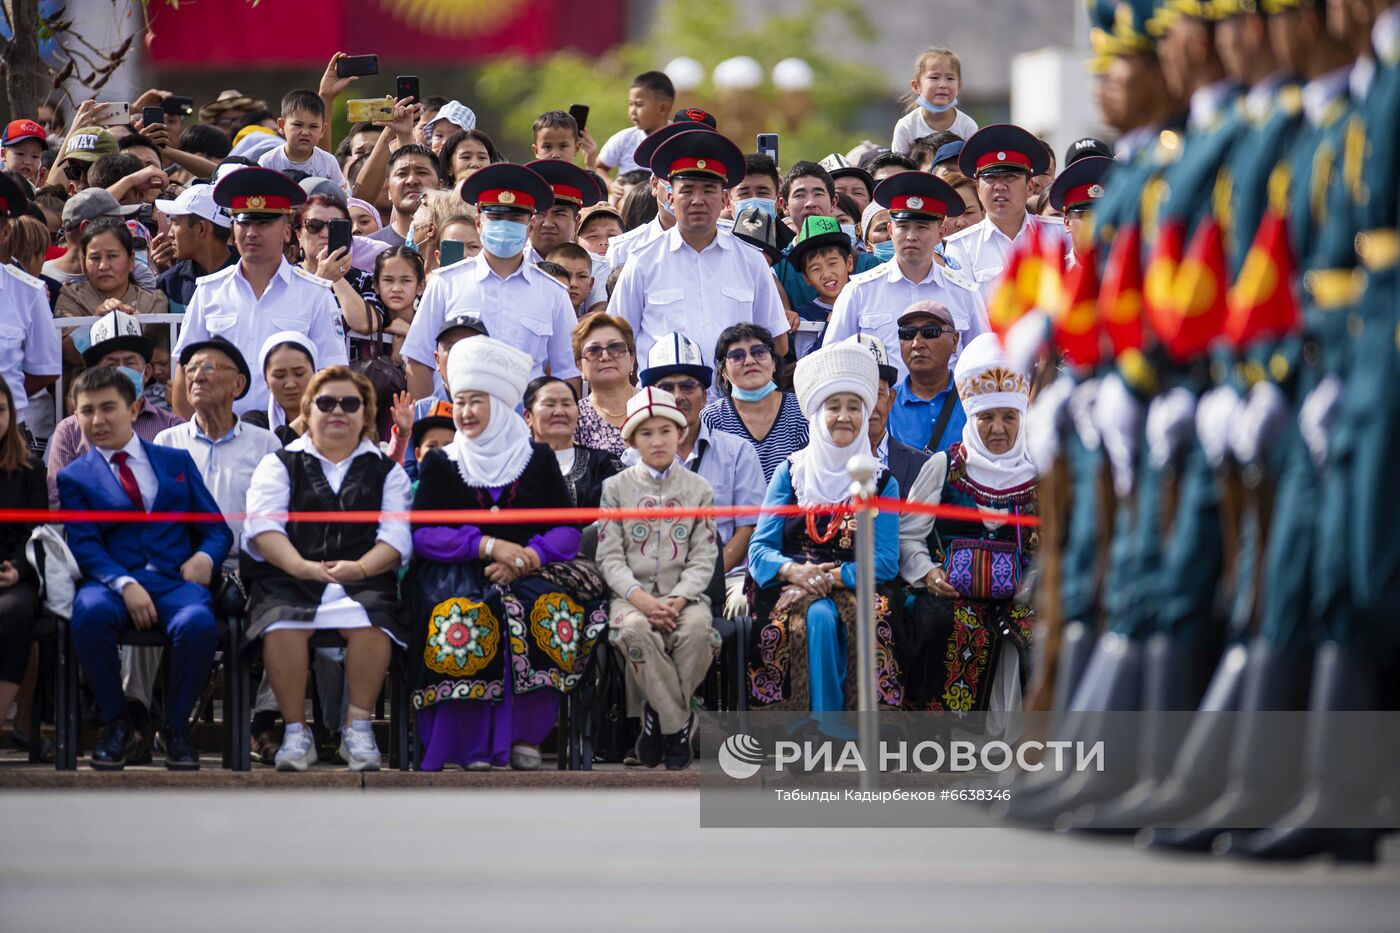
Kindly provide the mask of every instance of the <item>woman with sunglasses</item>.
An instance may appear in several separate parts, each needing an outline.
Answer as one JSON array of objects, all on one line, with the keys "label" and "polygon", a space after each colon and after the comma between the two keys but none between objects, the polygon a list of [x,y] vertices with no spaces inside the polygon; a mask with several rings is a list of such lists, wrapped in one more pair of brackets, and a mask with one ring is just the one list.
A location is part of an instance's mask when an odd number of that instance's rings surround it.
[{"label": "woman with sunglasses", "polygon": [[297,216],[295,230],[302,269],[331,282],[348,330],[361,334],[373,333],[383,312],[375,293],[373,275],[351,267],[350,249],[342,248],[331,254],[327,249],[329,236],[327,224],[333,220],[351,220],[348,208],[341,201],[324,194],[309,195]]},{"label": "woman with sunglasses", "polygon": [[725,393],[720,399],[707,405],[701,415],[702,422],[711,429],[736,435],[755,447],[766,481],[770,482],[778,466],[789,456],[808,445],[809,426],[801,411],[796,396],[779,389],[776,381],[778,360],[774,340],[767,330],[756,324],[742,323],[727,328],[720,335],[715,352],[716,369],[720,389]]},{"label": "woman with sunglasses", "polygon": [[628,401],[635,393],[636,362],[634,333],[630,325],[621,318],[599,311],[584,316],[573,330],[572,341],[575,357],[589,392],[578,404],[578,423],[574,440],[582,446],[606,451],[620,457],[628,448],[621,436],[621,426],[625,419]]},{"label": "woman with sunglasses", "polygon": [[[412,547],[409,523],[400,516],[410,507],[410,482],[403,469],[380,453],[375,434],[375,391],[367,379],[338,364],[318,372],[309,382],[301,406],[307,434],[261,461],[252,478],[243,533],[243,577],[250,587],[248,642],[261,639],[264,664],[287,729],[274,760],[278,770],[303,771],[318,760],[313,735],[304,722],[309,639],[314,631],[336,630],[346,643],[347,712],[339,752],[352,771],[378,770],[381,759],[370,724],[371,710],[383,684],[393,644],[406,645],[409,635],[400,617],[396,573],[408,561]],[[382,512],[378,524],[325,521],[285,521],[285,513]]]}]

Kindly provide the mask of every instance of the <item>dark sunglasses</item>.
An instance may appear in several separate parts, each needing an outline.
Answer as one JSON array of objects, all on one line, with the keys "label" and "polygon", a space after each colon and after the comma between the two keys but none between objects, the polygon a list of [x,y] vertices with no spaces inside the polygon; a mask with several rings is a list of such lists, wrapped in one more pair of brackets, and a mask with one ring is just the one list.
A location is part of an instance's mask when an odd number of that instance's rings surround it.
[{"label": "dark sunglasses", "polygon": [[617,359],[631,352],[628,346],[623,341],[613,341],[604,346],[596,345],[591,345],[583,349],[582,354],[583,358],[590,361],[597,361],[606,356],[610,358]]},{"label": "dark sunglasses", "polygon": [[730,363],[738,365],[744,363],[746,359],[751,357],[756,362],[763,362],[770,359],[770,352],[767,346],[762,343],[749,349],[741,348],[732,349],[725,354],[725,359]]},{"label": "dark sunglasses", "polygon": [[326,229],[330,221],[318,219],[307,219],[302,222],[302,227],[307,231],[314,235],[318,235]]},{"label": "dark sunglasses", "polygon": [[898,336],[901,341],[912,341],[916,336],[921,336],[926,340],[934,340],[946,333],[950,334],[956,333],[956,329],[950,325],[927,324],[918,326],[906,326],[898,328]]},{"label": "dark sunglasses", "polygon": [[326,395],[315,397],[314,403],[319,410],[324,413],[331,413],[337,406],[347,414],[352,414],[360,410],[363,400],[358,396],[352,396],[338,397]]}]

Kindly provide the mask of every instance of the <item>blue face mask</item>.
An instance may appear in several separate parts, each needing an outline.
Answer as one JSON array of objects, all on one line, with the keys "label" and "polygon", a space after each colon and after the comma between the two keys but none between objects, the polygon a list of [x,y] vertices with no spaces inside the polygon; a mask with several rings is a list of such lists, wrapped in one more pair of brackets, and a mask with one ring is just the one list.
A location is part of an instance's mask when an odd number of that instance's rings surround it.
[{"label": "blue face mask", "polygon": [[754,208],[760,209],[773,220],[777,220],[776,200],[752,197],[739,200],[734,203],[734,212],[736,216],[745,209]]},{"label": "blue face mask", "polygon": [[854,224],[843,224],[838,225],[840,230],[846,234],[851,242],[853,249],[856,245],[857,240],[856,233],[856,229]]},{"label": "blue face mask", "polygon": [[918,102],[922,108],[926,111],[934,113],[944,113],[957,107],[959,100],[955,97],[951,103],[941,106],[933,104],[919,96]]},{"label": "blue face mask", "polygon": [[871,253],[878,259],[883,262],[893,259],[895,254],[895,245],[891,239],[874,244],[871,248]]},{"label": "blue face mask", "polygon": [[522,253],[527,239],[528,231],[526,224],[512,221],[488,219],[483,225],[480,233],[483,247],[489,254],[499,259],[510,259]]},{"label": "blue face mask", "polygon": [[731,387],[731,394],[733,398],[749,402],[756,402],[764,399],[777,389],[776,383],[771,380],[760,388],[750,390],[744,389],[736,385]]},{"label": "blue face mask", "polygon": [[416,251],[416,244],[414,236],[414,229],[412,225],[405,239],[405,246]]},{"label": "blue face mask", "polygon": [[665,199],[659,203],[660,208],[670,216],[674,216],[674,210],[671,204],[672,192],[672,186],[668,183],[664,184],[665,194]]},{"label": "blue face mask", "polygon": [[123,366],[117,368],[120,373],[125,376],[134,384],[137,397],[140,398],[143,392],[144,380],[144,372],[128,367]]}]

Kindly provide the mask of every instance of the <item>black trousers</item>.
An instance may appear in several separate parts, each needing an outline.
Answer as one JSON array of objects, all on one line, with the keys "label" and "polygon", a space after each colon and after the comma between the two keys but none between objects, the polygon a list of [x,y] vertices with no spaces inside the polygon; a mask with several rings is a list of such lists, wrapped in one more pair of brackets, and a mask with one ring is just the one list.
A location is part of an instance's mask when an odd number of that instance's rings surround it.
[{"label": "black trousers", "polygon": [[30,653],[34,628],[40,609],[40,603],[36,588],[28,582],[22,581],[8,588],[0,589],[0,681],[18,684],[23,681]]}]

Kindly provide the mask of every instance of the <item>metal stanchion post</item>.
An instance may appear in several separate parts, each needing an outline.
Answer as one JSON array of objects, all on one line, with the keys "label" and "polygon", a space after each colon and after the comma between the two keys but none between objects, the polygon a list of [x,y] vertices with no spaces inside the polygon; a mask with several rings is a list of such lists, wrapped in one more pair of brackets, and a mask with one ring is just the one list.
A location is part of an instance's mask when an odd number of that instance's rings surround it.
[{"label": "metal stanchion post", "polygon": [[874,790],[878,785],[878,770],[877,677],[875,657],[875,640],[874,509],[868,505],[875,492],[875,480],[880,465],[871,455],[862,454],[852,458],[847,467],[853,481],[851,489],[856,508],[856,549],[857,581],[858,747],[865,766],[861,780],[861,790]]}]

